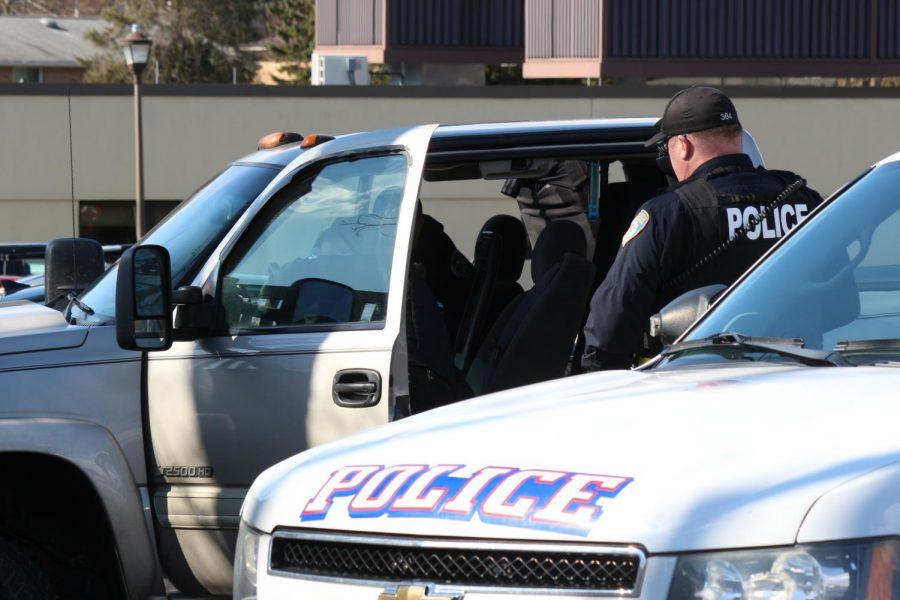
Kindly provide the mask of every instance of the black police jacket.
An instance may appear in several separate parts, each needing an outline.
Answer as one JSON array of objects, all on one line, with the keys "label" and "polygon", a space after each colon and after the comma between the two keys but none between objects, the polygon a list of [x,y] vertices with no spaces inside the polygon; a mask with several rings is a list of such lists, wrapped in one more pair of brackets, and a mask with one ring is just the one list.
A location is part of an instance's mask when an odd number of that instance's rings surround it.
[{"label": "black police jacket", "polygon": [[691,272],[698,262],[744,227],[789,185],[800,177],[792,173],[755,168],[747,155],[737,154],[718,157],[700,166],[690,178],[644,204],[635,217],[624,237],[613,266],[593,296],[584,333],[585,351],[582,363],[586,370],[628,367],[642,347],[650,316],[684,291],[715,283],[730,285],[767,250],[801,221],[822,201],[821,195],[805,187],[771,211],[766,218],[713,261],[695,272]]}]

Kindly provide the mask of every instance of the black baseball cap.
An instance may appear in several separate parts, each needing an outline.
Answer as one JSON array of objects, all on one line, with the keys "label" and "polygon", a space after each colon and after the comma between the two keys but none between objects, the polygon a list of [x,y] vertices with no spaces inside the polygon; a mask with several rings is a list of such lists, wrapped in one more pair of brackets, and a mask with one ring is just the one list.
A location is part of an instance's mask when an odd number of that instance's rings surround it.
[{"label": "black baseball cap", "polygon": [[662,117],[657,124],[659,131],[644,146],[651,147],[673,136],[716,128],[729,125],[740,125],[734,104],[726,94],[715,88],[704,86],[692,86],[677,93],[669,100]]}]

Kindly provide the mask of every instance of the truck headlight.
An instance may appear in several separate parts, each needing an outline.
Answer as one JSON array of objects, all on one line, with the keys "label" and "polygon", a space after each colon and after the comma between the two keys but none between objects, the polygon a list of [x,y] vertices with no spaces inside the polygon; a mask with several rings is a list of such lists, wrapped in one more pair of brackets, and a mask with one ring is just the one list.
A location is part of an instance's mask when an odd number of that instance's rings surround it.
[{"label": "truck headlight", "polygon": [[900,600],[900,540],[883,540],[818,544],[781,548],[685,555],[678,558],[669,594],[669,600],[699,599],[706,600],[852,600],[875,599]]},{"label": "truck headlight", "polygon": [[235,555],[233,589],[233,600],[257,600],[257,574],[259,557],[260,533],[248,526],[245,522],[241,521]]}]

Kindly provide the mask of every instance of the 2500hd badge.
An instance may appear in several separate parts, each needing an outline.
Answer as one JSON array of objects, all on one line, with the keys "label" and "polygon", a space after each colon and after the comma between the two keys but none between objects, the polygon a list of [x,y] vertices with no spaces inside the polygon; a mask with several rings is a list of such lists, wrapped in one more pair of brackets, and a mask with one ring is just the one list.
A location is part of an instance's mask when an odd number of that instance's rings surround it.
[{"label": "2500hd badge", "polygon": [[160,475],[169,478],[209,478],[213,476],[213,467],[209,466],[159,466],[158,464],[157,468]]}]

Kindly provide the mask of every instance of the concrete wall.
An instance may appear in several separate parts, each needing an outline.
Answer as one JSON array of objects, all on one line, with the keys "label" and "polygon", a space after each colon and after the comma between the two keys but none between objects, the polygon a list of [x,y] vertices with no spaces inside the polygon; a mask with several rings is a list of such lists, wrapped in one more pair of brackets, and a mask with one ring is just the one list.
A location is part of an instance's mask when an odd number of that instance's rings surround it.
[{"label": "concrete wall", "polygon": [[[338,133],[410,124],[659,115],[671,90],[639,88],[639,92],[609,88],[537,88],[471,89],[376,88],[349,90],[262,88],[237,88],[244,95],[220,95],[235,88],[224,87],[184,89],[148,86],[144,106],[146,185],[147,199],[173,200],[185,197],[230,161],[254,150],[258,137],[273,130]],[[886,91],[840,90],[805,92],[749,89],[732,91],[742,122],[754,133],[769,166],[799,171],[822,193],[830,192],[873,162],[900,149],[900,93]],[[66,88],[50,86],[0,86],[0,241],[38,241],[71,233],[70,183]],[[128,87],[79,87],[71,99],[74,160],[74,192],[77,200],[125,200],[134,198],[132,105]],[[468,238],[490,213],[513,211],[514,205],[498,196],[498,182],[428,185],[423,190],[427,209],[446,221],[451,232],[464,232]]]}]

